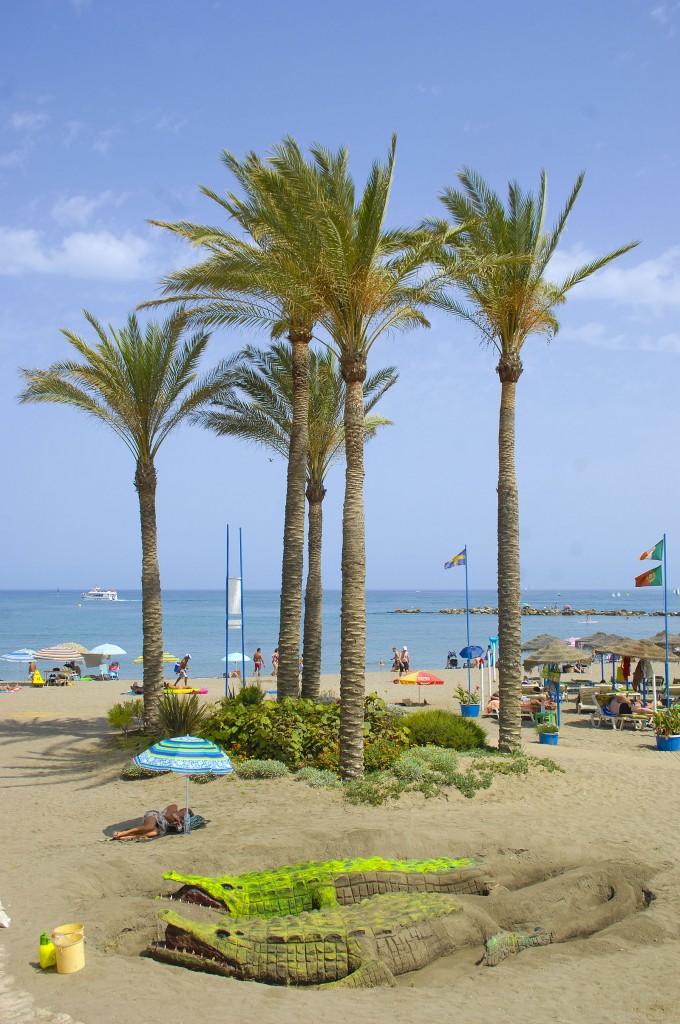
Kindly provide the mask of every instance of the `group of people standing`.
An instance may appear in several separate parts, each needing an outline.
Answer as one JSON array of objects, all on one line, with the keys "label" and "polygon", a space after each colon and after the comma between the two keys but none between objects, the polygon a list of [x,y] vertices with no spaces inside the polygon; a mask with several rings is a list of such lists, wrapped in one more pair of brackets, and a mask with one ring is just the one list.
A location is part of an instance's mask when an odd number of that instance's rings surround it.
[{"label": "group of people standing", "polygon": [[395,646],[392,649],[393,660],[392,667],[392,671],[398,672],[401,675],[410,671],[410,656],[407,647],[404,645],[400,653]]}]

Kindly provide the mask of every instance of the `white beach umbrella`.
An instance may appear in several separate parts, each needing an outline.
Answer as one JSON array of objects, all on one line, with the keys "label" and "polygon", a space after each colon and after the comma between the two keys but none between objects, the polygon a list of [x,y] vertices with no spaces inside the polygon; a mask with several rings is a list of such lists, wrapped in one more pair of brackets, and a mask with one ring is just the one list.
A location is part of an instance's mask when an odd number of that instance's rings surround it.
[{"label": "white beach umbrella", "polygon": [[[228,661],[233,662],[240,662],[242,661],[249,662],[253,659],[246,655],[243,655],[239,652],[231,652]],[[225,656],[222,659],[223,663],[227,660]]]},{"label": "white beach umbrella", "polygon": [[89,653],[93,654],[97,654],[105,658],[111,658],[116,656],[125,655],[127,652],[115,644],[105,643],[92,648]]}]

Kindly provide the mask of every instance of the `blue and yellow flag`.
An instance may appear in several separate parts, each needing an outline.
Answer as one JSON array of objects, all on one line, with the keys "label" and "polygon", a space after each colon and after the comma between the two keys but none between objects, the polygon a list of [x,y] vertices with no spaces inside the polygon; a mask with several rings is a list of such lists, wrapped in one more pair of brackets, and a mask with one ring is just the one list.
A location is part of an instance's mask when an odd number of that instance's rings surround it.
[{"label": "blue and yellow flag", "polygon": [[454,556],[444,563],[444,568],[447,569],[457,566],[466,565],[466,547],[461,552]]}]

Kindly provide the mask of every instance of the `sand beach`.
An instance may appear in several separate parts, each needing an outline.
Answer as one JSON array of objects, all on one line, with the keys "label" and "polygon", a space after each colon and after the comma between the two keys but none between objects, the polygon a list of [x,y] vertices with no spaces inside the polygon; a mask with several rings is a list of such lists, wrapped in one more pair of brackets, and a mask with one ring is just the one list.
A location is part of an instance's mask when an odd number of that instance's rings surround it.
[{"label": "sand beach", "polygon": [[[452,790],[447,799],[426,799],[419,793],[377,808],[348,805],[338,793],[312,789],[293,781],[247,782],[228,777],[192,789],[192,804],[211,824],[190,836],[168,836],[142,843],[101,842],[105,833],[133,823],[145,809],[183,798],[183,780],[172,776],[136,782],[120,781],[121,752],[113,747],[104,713],[126,687],[114,681],[38,690],[27,687],[0,697],[3,803],[1,901],[12,922],[0,931],[0,1019],[5,1024],[28,1022],[106,1024],[254,1021],[264,1024],[296,1019],[301,1024],[352,1017],[366,1021],[532,1021],[653,1022],[679,1019],[680,877],[677,816],[680,799],[680,755],[656,752],[653,733],[592,729],[587,717],[565,710],[559,745],[552,754],[565,773],[532,772],[528,777],[501,777],[471,800]],[[618,865],[623,874],[642,882],[651,899],[650,906],[587,938],[524,951],[491,969],[476,965],[481,950],[470,947],[399,979],[395,989],[312,991],[271,987],[182,970],[140,957],[139,952],[160,933],[156,913],[173,886],[161,877],[169,869],[210,875],[273,867],[305,860],[372,855],[390,857],[479,856],[509,888],[578,868],[596,873],[603,865]],[[73,920],[86,924],[86,968],[73,976],[40,971],[36,966],[39,932]],[[423,690],[427,702],[457,709],[452,690],[466,673],[443,672],[446,685]],[[396,687],[385,670],[367,676],[367,691],[417,700],[413,687]],[[525,744],[529,753],[544,753],[531,726],[524,726]],[[224,680],[201,681],[215,698],[223,692]],[[482,719],[492,744],[498,739],[495,721]],[[334,689],[338,677],[324,677],[322,689]]]}]

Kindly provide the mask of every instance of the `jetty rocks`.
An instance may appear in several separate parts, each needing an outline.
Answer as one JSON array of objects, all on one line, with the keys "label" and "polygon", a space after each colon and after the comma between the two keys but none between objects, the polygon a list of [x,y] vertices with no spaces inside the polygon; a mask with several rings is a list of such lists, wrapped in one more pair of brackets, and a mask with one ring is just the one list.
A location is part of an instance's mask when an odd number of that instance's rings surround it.
[{"label": "jetty rocks", "polygon": [[[662,616],[664,613],[662,609],[645,611],[624,609],[611,609],[603,610],[591,608],[579,609],[574,609],[568,606],[560,608],[556,606],[539,608],[523,606],[520,613],[524,616],[579,616],[583,617],[594,616],[647,617]],[[491,615],[495,616],[499,613],[497,607],[487,606],[469,608],[469,614]],[[436,614],[433,612],[425,612],[421,609],[412,609],[397,608],[391,613],[396,614]],[[439,610],[438,614],[457,615],[465,615],[465,608],[448,608]],[[668,616],[680,616],[680,611],[668,610]]]}]

